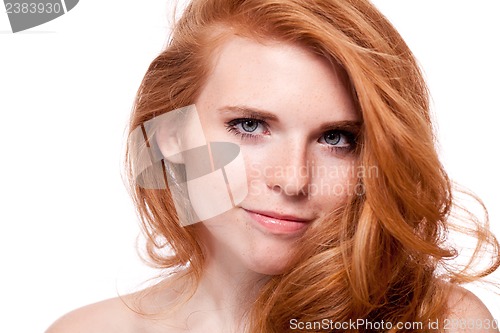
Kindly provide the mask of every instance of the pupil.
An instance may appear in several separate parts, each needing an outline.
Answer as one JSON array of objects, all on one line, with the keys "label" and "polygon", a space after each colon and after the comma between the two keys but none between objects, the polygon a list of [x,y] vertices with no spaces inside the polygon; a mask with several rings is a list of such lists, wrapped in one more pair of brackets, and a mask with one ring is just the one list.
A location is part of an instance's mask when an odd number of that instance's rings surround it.
[{"label": "pupil", "polygon": [[243,122],[242,126],[245,131],[248,132],[252,132],[256,130],[258,125],[256,121],[252,120],[248,120],[244,122]]}]

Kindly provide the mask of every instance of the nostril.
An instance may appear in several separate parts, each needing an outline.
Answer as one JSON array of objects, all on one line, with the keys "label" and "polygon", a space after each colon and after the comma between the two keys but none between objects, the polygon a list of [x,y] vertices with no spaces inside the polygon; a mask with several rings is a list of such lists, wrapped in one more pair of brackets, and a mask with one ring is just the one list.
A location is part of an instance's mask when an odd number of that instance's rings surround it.
[{"label": "nostril", "polygon": [[287,182],[289,183],[279,184],[272,184],[266,183],[267,187],[273,191],[288,196],[306,196],[310,195],[308,190],[309,186],[307,183],[301,184],[297,182],[293,183],[294,182]]}]

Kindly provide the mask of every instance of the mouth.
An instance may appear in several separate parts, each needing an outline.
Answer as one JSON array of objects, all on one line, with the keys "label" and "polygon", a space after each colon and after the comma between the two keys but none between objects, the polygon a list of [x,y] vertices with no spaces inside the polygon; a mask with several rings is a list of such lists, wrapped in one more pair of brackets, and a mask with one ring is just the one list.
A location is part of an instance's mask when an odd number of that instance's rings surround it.
[{"label": "mouth", "polygon": [[304,231],[309,225],[312,220],[307,218],[299,217],[291,215],[284,215],[272,212],[268,212],[256,211],[244,209],[253,221],[257,223],[260,227],[273,234],[284,234],[282,235],[298,234]]}]

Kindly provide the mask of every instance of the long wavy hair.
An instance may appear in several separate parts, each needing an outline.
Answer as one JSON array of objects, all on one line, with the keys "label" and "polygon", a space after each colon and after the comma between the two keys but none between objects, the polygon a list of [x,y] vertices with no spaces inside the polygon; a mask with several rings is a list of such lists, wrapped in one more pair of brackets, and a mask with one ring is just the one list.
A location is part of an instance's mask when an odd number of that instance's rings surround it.
[{"label": "long wavy hair", "polygon": [[[346,206],[311,226],[301,240],[300,250],[294,255],[289,268],[282,274],[271,277],[262,288],[249,313],[250,332],[285,332],[290,330],[290,320],[347,322],[351,319],[365,319],[374,322],[423,322],[443,318],[447,312],[447,291],[450,285],[474,281],[491,273],[500,265],[499,243],[487,228],[487,218],[482,222],[471,214],[456,218],[453,213],[457,207],[451,182],[438,158],[429,108],[429,93],[415,58],[397,31],[368,0],[192,0],[175,26],[170,41],[166,48],[150,65],[139,89],[130,123],[130,132],[159,115],[194,103],[210,73],[212,55],[226,38],[237,35],[261,41],[271,40],[298,45],[327,59],[333,67],[338,66],[345,72],[364,123],[359,141],[358,164],[367,170],[376,166],[377,176],[357,175],[364,192],[349,198]],[[205,258],[197,234],[191,226],[181,227],[169,189],[146,189],[136,184],[132,170],[136,154],[129,145],[127,152],[131,191],[146,234],[146,249],[149,260],[159,268],[181,267],[193,283],[194,289],[202,274]],[[453,229],[465,233],[476,241],[468,261],[460,265],[454,260],[460,252],[448,242],[449,234]],[[477,265],[486,250],[493,259],[485,265]],[[424,326],[423,331],[433,331]]]}]

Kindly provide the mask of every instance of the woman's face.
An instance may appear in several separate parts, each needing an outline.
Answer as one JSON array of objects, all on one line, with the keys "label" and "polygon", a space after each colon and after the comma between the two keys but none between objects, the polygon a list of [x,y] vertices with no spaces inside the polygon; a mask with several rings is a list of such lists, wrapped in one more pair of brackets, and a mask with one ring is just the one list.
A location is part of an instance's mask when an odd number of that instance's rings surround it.
[{"label": "woman's face", "polygon": [[[231,267],[239,267],[264,274],[277,274],[282,272],[298,237],[315,221],[345,203],[346,198],[353,190],[356,156],[354,152],[360,121],[350,94],[341,77],[327,61],[298,46],[273,42],[263,44],[246,38],[232,37],[219,48],[213,60],[213,70],[196,101],[196,106],[206,140],[235,143],[240,146],[245,168],[240,177],[232,178],[231,187],[247,186],[248,193],[240,203],[222,214],[199,223],[197,227],[212,257]],[[211,193],[189,193],[195,210]]]}]

